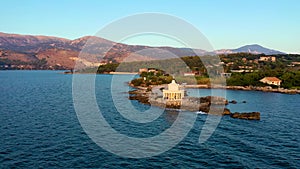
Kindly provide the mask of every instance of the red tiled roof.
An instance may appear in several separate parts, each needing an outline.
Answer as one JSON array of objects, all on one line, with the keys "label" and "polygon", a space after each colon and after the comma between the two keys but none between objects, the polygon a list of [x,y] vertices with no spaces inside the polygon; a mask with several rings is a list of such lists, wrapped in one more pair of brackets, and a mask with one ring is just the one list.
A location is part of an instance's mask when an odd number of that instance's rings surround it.
[{"label": "red tiled roof", "polygon": [[276,77],[266,77],[263,79],[265,79],[269,81],[282,81]]}]

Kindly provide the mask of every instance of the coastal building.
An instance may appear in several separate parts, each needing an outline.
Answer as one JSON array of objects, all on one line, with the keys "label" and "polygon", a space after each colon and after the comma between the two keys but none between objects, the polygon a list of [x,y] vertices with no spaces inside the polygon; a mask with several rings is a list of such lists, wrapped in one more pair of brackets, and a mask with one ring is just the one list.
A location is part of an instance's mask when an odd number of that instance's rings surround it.
[{"label": "coastal building", "polygon": [[157,74],[158,73],[165,74],[165,71],[155,68],[140,68],[139,70],[139,74],[143,73],[144,72]]},{"label": "coastal building", "polygon": [[260,82],[265,83],[271,85],[273,85],[280,86],[282,81],[276,77],[264,77],[264,78],[260,80]]},{"label": "coastal building", "polygon": [[267,61],[276,62],[276,57],[272,56],[261,56],[259,59],[259,61]]},{"label": "coastal building", "polygon": [[148,68],[140,68],[139,71],[140,74],[144,72],[148,72]]},{"label": "coastal building", "polygon": [[241,73],[245,72],[245,70],[231,70],[232,73]]},{"label": "coastal building", "polygon": [[234,65],[234,62],[230,62],[226,64],[226,66],[230,66]]},{"label": "coastal building", "polygon": [[251,66],[237,66],[241,69],[253,69],[253,67]]},{"label": "coastal building", "polygon": [[258,70],[252,70],[244,69],[240,69],[238,70],[231,70],[232,73],[241,73],[246,72],[244,73],[254,72],[258,72]]},{"label": "coastal building", "polygon": [[169,84],[168,83],[168,87],[167,91],[165,88],[163,91],[163,99],[165,99],[171,101],[179,101],[177,100],[181,101],[184,96],[184,90],[180,89],[180,85],[175,82],[175,80],[171,80],[173,81]]},{"label": "coastal building", "polygon": [[293,65],[300,65],[300,62],[292,62]]},{"label": "coastal building", "polygon": [[148,72],[150,72],[157,73],[158,71],[158,69],[154,68],[148,68]]},{"label": "coastal building", "polygon": [[185,71],[184,76],[195,76],[197,74],[194,72],[186,72]]}]

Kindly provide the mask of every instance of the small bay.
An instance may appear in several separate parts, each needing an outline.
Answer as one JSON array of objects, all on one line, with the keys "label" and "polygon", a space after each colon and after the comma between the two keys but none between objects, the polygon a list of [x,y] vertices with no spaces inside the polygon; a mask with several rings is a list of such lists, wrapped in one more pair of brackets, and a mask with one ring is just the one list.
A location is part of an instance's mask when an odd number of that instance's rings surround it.
[{"label": "small bay", "polygon": [[[137,159],[120,157],[111,153],[100,147],[85,133],[80,124],[73,106],[72,89],[72,75],[63,74],[59,71],[0,71],[0,168],[27,168],[31,167],[54,168],[136,168],[145,166],[151,168],[157,167],[172,168],[284,168],[300,168],[300,111],[300,95],[292,95],[277,93],[270,93],[255,91],[245,91],[231,90],[215,92],[225,92],[228,100],[236,100],[238,104],[230,104],[226,106],[233,112],[249,112],[256,111],[261,112],[261,121],[251,121],[236,119],[224,116],[210,138],[203,144],[198,143],[199,135],[208,115],[198,115],[192,129],[180,143],[168,151],[153,157]],[[132,107],[144,114],[151,108],[136,101],[129,101],[127,92],[129,88],[126,83],[133,76],[129,75],[95,75],[95,95],[101,112],[111,127],[125,135],[141,138],[152,137],[168,129],[176,119],[178,112],[170,110],[164,111],[160,117],[149,123],[141,123],[133,122],[123,117],[114,106],[114,102],[119,101],[123,111],[130,111]],[[211,89],[188,89],[187,93],[191,96],[206,96],[211,94]],[[118,83],[112,86],[113,78],[118,78]],[[161,111],[161,109],[153,107],[153,110]],[[82,74],[77,76],[94,76]],[[118,96],[117,100],[112,96]]]}]

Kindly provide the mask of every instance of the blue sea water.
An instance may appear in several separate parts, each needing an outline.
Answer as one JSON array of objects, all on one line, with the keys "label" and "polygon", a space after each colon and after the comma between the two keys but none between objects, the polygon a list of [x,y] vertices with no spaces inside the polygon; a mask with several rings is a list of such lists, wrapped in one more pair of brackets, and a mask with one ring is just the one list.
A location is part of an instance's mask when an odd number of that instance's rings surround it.
[{"label": "blue sea water", "polygon": [[[0,168],[136,168],[140,167],[149,168],[159,167],[166,168],[300,168],[300,95],[291,95],[276,93],[267,93],[255,91],[238,91],[226,90],[227,100],[237,100],[238,104],[230,104],[226,106],[233,112],[246,112],[257,111],[261,112],[261,121],[251,121],[235,119],[225,116],[221,120],[213,134],[206,142],[199,144],[198,140],[201,129],[208,115],[198,115],[192,129],[180,143],[171,149],[157,156],[139,159],[120,157],[107,151],[99,146],[88,136],[79,123],[73,104],[72,91],[72,75],[63,74],[58,71],[0,71]],[[152,122],[140,124],[128,120],[122,117],[113,105],[112,94],[118,95],[126,101],[128,96],[126,92],[128,88],[125,82],[132,76],[119,75],[122,82],[119,83],[119,88],[111,88],[112,75],[97,75],[95,80],[97,101],[105,118],[113,128],[123,134],[133,137],[152,137],[162,132],[170,127],[178,115],[177,111],[165,111],[159,118]],[[189,89],[188,94],[192,96],[197,96],[198,92],[203,96],[210,95],[211,90],[205,89]],[[135,101],[131,101],[131,106],[142,111],[148,110],[149,106],[141,104]],[[130,105],[124,104],[122,109],[126,109]],[[92,75],[77,75],[81,76],[94,76]]]}]

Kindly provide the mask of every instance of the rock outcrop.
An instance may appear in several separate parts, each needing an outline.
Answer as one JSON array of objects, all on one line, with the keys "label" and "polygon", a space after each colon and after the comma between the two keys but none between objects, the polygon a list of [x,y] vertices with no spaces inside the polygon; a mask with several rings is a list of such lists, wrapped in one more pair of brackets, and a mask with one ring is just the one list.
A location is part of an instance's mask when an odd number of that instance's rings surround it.
[{"label": "rock outcrop", "polygon": [[229,109],[228,108],[224,108],[223,115],[230,115],[231,113]]},{"label": "rock outcrop", "polygon": [[150,105],[149,98],[149,92],[147,92],[143,90],[132,90],[134,91],[130,91],[129,94],[129,99],[132,100],[136,100],[140,102],[141,103]]},{"label": "rock outcrop", "polygon": [[250,120],[260,120],[260,113],[258,112],[244,113],[231,113],[229,109],[224,107],[228,102],[229,101],[222,97],[213,96],[199,97],[191,97],[187,96],[185,97],[180,101],[168,101],[164,99],[156,93],[156,94],[146,90],[142,89],[137,89],[139,90],[134,90],[129,92],[129,99],[132,100],[136,100],[143,104],[152,105],[164,108],[178,109],[192,111],[196,111],[203,112],[207,114],[218,115],[222,116],[227,115],[233,118],[243,119]]},{"label": "rock outcrop", "polygon": [[237,101],[236,100],[232,100],[228,103],[237,104]]},{"label": "rock outcrop", "polygon": [[230,114],[230,117],[235,118],[249,120],[260,120],[260,113],[258,112],[242,113],[235,112],[235,113]]}]

